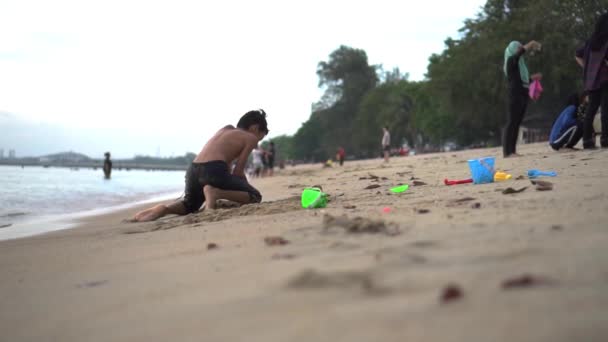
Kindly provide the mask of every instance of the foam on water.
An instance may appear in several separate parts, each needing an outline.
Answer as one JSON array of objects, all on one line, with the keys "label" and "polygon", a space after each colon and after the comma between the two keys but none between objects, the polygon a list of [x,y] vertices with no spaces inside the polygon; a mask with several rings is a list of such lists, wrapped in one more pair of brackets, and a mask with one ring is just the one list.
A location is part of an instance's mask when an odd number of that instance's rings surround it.
[{"label": "foam on water", "polygon": [[66,168],[53,168],[0,166],[0,227],[10,225],[0,229],[0,240],[32,235],[69,227],[68,221],[82,215],[93,215],[134,205],[147,200],[160,200],[178,197],[183,190],[185,171],[148,171],[142,170],[122,171],[114,170],[110,180],[104,179],[101,169],[85,169],[73,170]]}]

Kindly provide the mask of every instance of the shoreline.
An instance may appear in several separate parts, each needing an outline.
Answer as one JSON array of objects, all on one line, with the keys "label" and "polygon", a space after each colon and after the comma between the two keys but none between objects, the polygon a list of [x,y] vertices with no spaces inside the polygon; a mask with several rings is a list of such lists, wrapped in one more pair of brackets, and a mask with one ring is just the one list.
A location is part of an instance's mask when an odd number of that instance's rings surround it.
[{"label": "shoreline", "polygon": [[16,222],[12,223],[8,227],[0,228],[0,241],[19,239],[42,235],[63,230],[76,229],[80,227],[88,220],[115,214],[122,212],[128,212],[148,206],[152,204],[161,203],[178,197],[181,195],[173,192],[162,195],[155,195],[152,197],[132,202],[125,203],[103,208],[90,209],[72,213],[55,214],[36,216],[21,219]]}]

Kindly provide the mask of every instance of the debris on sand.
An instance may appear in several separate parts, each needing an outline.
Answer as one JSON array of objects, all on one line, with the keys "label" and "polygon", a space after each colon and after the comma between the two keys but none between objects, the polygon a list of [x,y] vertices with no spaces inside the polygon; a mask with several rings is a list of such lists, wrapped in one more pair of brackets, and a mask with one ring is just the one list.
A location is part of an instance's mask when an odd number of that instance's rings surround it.
[{"label": "debris on sand", "polygon": [[323,216],[323,222],[324,230],[328,230],[333,227],[339,227],[345,229],[346,232],[355,234],[366,233],[376,234],[380,233],[392,236],[400,234],[400,230],[398,225],[394,223],[387,223],[382,220],[373,220],[361,217],[349,218],[346,216],[334,216],[327,214]]},{"label": "debris on sand", "polygon": [[422,208],[420,209],[415,209],[416,213],[421,214],[426,214],[430,212],[430,211],[431,210]]},{"label": "debris on sand", "polygon": [[475,200],[475,198],[471,197],[465,197],[461,198],[458,199],[452,201],[456,203],[457,203],[469,201]]},{"label": "debris on sand", "polygon": [[553,183],[547,181],[537,180],[531,180],[531,183],[536,186],[535,187],[537,191],[548,191],[553,190]]},{"label": "debris on sand", "polygon": [[522,192],[526,190],[527,188],[528,187],[523,187],[519,189],[516,189],[509,187],[502,191],[502,194],[506,194],[505,195],[509,194],[513,194]]},{"label": "debris on sand", "polygon": [[434,241],[430,240],[419,240],[421,241],[416,241],[411,243],[411,245],[415,247],[422,248],[434,247],[438,245],[438,243]]},{"label": "debris on sand", "polygon": [[210,250],[216,249],[220,247],[215,243],[208,243],[207,245],[207,249]]},{"label": "debris on sand", "polygon": [[413,180],[412,184],[415,186],[421,186],[426,185],[428,184],[422,181],[417,180]]},{"label": "debris on sand", "polygon": [[376,175],[369,173],[367,177],[365,176],[359,178],[359,180],[378,180],[380,177]]},{"label": "debris on sand", "polygon": [[297,257],[293,254],[287,253],[276,253],[271,256],[271,259],[276,260],[289,260],[294,259]]},{"label": "debris on sand", "polygon": [[98,280],[94,281],[91,281],[82,283],[77,285],[78,288],[91,288],[101,286],[106,284],[110,281],[106,280]]},{"label": "debris on sand", "polygon": [[480,209],[481,207],[481,203],[477,202],[476,202],[472,204],[471,207],[473,209]]},{"label": "debris on sand", "polygon": [[381,186],[378,184],[371,184],[364,188],[364,189],[368,190],[366,189],[373,189],[378,188]]},{"label": "debris on sand", "polygon": [[279,236],[270,236],[264,238],[264,242],[269,246],[276,246],[285,245],[289,243],[289,241]]},{"label": "debris on sand", "polygon": [[464,197],[458,199],[452,200],[446,205],[449,207],[451,207],[459,205],[463,203],[471,201],[476,200],[476,198],[470,197]]},{"label": "debris on sand", "polygon": [[448,284],[443,290],[440,296],[440,303],[446,303],[453,302],[453,301],[461,299],[463,296],[463,292],[459,286],[454,284]]},{"label": "debris on sand", "polygon": [[506,290],[513,289],[524,288],[542,285],[548,285],[553,282],[547,278],[535,276],[528,274],[523,275],[507,279],[501,283],[501,287]]},{"label": "debris on sand", "polygon": [[346,209],[355,209],[356,207],[356,205],[344,205],[343,208]]},{"label": "debris on sand", "polygon": [[323,273],[312,269],[307,269],[294,276],[288,283],[288,288],[301,289],[359,289],[368,294],[381,294],[385,293],[389,290],[380,288],[374,283],[371,273],[368,271],[348,271]]},{"label": "debris on sand", "polygon": [[514,179],[517,180],[522,180],[526,179],[526,177],[522,175],[519,176]]}]

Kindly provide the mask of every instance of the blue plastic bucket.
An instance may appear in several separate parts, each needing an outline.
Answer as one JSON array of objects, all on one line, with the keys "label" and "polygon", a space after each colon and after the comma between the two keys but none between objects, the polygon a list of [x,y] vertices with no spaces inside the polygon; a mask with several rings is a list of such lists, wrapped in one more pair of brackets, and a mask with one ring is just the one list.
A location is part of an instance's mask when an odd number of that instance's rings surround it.
[{"label": "blue plastic bucket", "polygon": [[494,181],[494,175],[495,171],[494,169],[495,161],[495,157],[485,157],[483,158],[467,160],[471,173],[474,184],[479,184],[490,183]]}]

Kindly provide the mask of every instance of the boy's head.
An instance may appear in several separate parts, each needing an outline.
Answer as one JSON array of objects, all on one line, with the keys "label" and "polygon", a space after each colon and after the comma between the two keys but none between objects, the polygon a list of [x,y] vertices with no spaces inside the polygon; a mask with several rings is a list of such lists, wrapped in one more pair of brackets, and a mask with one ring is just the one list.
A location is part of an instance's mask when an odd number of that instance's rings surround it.
[{"label": "boy's head", "polygon": [[250,111],[242,116],[237,124],[237,128],[245,130],[252,133],[258,137],[258,140],[262,140],[268,133],[269,131],[267,127],[266,114],[263,109],[258,110]]}]

